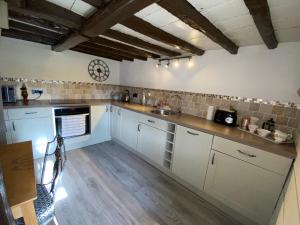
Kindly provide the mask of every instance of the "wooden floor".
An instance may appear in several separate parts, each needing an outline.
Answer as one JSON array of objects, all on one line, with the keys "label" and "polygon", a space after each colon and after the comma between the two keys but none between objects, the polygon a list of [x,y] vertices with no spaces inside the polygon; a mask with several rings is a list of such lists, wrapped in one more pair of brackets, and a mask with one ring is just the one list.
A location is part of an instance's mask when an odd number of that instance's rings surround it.
[{"label": "wooden floor", "polygon": [[198,197],[173,180],[163,174],[141,159],[117,144],[112,142],[108,142],[91,146],[81,149],[68,152],[68,161],[57,193],[56,214],[58,225],[160,225],[234,225],[238,223],[202,199]]}]

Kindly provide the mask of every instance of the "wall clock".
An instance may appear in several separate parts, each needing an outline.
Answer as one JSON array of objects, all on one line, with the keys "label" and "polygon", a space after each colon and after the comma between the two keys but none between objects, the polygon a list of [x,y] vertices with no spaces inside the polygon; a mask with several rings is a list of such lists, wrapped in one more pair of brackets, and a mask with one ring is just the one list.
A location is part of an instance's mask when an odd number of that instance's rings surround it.
[{"label": "wall clock", "polygon": [[91,61],[88,66],[88,71],[90,75],[93,79],[97,81],[102,82],[108,79],[110,73],[108,65],[103,61],[99,59],[95,59]]}]

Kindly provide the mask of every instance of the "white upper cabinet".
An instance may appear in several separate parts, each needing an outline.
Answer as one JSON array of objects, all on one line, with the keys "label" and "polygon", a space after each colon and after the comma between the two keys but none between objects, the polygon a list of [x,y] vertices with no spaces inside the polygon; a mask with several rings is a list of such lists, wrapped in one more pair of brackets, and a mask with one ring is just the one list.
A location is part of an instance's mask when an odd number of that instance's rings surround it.
[{"label": "white upper cabinet", "polygon": [[284,183],[286,177],[254,165],[217,151],[211,151],[210,160],[208,167],[205,184],[205,192],[252,220],[259,224],[264,225],[268,224]]},{"label": "white upper cabinet", "polygon": [[180,126],[177,126],[175,146],[173,160],[173,170],[174,174],[183,180],[192,185],[198,189],[203,189],[208,161],[213,138],[213,136],[205,133]]},{"label": "white upper cabinet", "polygon": [[121,130],[120,139],[121,143],[122,142],[129,147],[134,150],[136,150],[137,144],[137,134],[138,130],[139,114],[129,110],[122,109],[121,114],[122,112],[122,118],[120,130]]},{"label": "white upper cabinet", "polygon": [[94,105],[96,106],[91,106],[91,144],[101,143],[101,142],[110,140],[110,114],[109,105]]}]

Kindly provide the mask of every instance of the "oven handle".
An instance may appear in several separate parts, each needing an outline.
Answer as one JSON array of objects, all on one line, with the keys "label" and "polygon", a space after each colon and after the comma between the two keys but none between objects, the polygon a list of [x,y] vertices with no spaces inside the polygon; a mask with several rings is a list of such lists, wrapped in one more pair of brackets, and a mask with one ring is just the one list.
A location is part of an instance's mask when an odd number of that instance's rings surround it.
[{"label": "oven handle", "polygon": [[55,116],[55,118],[59,118],[71,116],[82,115],[88,116],[91,114],[87,113],[85,114],[81,114],[67,115],[59,116]]}]

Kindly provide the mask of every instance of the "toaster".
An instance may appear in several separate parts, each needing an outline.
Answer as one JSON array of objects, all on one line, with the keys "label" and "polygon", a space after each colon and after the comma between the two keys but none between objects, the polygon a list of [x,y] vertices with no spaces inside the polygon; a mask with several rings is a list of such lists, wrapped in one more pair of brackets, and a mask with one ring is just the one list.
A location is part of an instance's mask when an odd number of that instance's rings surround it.
[{"label": "toaster", "polygon": [[237,111],[235,110],[231,110],[217,109],[214,117],[214,121],[217,123],[219,123],[225,125],[234,127],[235,125],[236,127],[237,119]]}]

